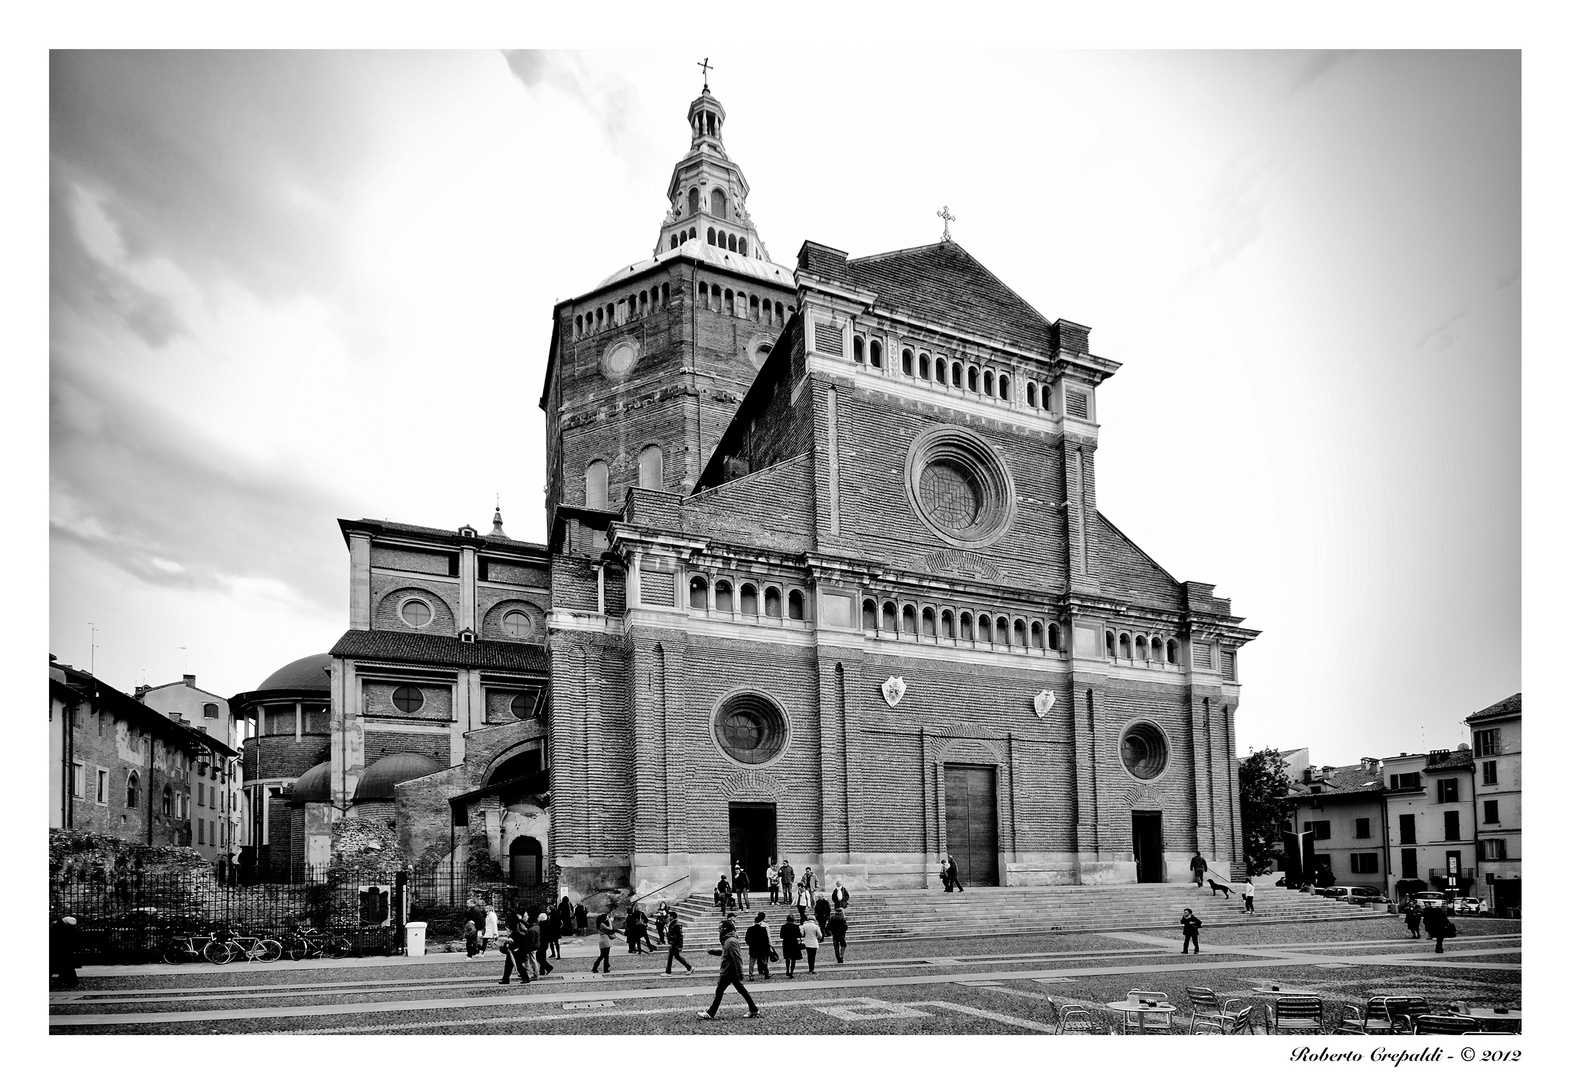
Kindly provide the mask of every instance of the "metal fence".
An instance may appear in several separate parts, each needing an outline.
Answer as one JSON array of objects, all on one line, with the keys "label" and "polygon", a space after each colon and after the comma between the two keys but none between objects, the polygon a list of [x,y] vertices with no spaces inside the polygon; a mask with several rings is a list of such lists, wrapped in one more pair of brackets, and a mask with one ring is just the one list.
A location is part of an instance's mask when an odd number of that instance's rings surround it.
[{"label": "metal fence", "polygon": [[236,933],[278,936],[298,927],[313,927],[349,938],[358,954],[383,954],[400,948],[403,919],[427,922],[427,941],[437,942],[461,936],[469,899],[494,906],[500,918],[513,910],[544,909],[556,900],[555,884],[528,886],[468,881],[464,875],[410,872],[378,880],[359,880],[315,870],[292,882],[241,884],[216,877],[211,869],[170,870],[160,869],[116,874],[57,875],[50,882],[50,919],[69,914],[77,917],[79,949],[84,962],[145,962],[159,958],[164,945],[176,936],[225,929]]}]

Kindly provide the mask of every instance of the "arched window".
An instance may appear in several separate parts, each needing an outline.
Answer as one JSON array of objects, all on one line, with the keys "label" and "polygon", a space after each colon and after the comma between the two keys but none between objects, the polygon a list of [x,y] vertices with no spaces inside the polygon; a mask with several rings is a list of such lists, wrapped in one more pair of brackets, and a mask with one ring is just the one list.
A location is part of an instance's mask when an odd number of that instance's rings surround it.
[{"label": "arched window", "polygon": [[650,295],[648,290],[641,290],[639,294],[639,308],[640,314],[646,314],[648,309],[650,300]]},{"label": "arched window", "polygon": [[864,363],[865,340],[862,336],[857,335],[853,337],[853,360],[857,363]]},{"label": "arched window", "polygon": [[691,215],[699,212],[699,190],[695,187],[689,190],[687,202],[687,213]]},{"label": "arched window", "polygon": [[1033,649],[1041,649],[1043,646],[1043,627],[1040,622],[1032,621],[1030,629],[1029,647]]},{"label": "arched window", "polygon": [[592,509],[608,510],[608,484],[609,476],[607,463],[597,459],[589,464],[585,472],[586,495],[586,505]]},{"label": "arched window", "polygon": [[960,617],[960,639],[963,641],[970,641],[974,640],[972,615],[968,612],[963,612]]},{"label": "arched window", "polygon": [[951,375],[950,384],[957,389],[961,389],[963,377],[962,372],[962,366],[958,361],[951,364]]},{"label": "arched window", "polygon": [[711,245],[716,245],[716,230],[711,226],[707,231],[707,243]]},{"label": "arched window", "polygon": [[983,372],[983,392],[989,396],[994,395],[994,373],[990,370]]},{"label": "arched window", "polygon": [[997,643],[1007,646],[1009,643],[1009,625],[1008,620],[1004,617],[1000,616],[995,620],[996,638]]},{"label": "arched window", "polygon": [[967,389],[973,392],[978,391],[978,378],[979,372],[977,367],[972,366],[967,369]]},{"label": "arched window", "polygon": [[1121,658],[1128,660],[1133,658],[1132,653],[1131,641],[1130,637],[1127,633],[1119,634],[1119,650]]},{"label": "arched window", "polygon": [[678,245],[678,238],[676,234],[672,234],[670,238],[669,249],[674,251]]},{"label": "arched window", "polygon": [[917,620],[916,609],[910,605],[906,605],[902,608],[901,617],[901,634],[915,636],[917,631]]},{"label": "arched window", "polygon": [[213,703],[207,703],[203,705],[203,715],[205,719],[218,719],[219,715],[219,710],[217,704]]},{"label": "arched window", "polygon": [[876,631],[878,626],[877,605],[873,599],[864,599],[862,607],[862,629]]},{"label": "arched window", "polygon": [[936,376],[937,382],[941,385],[948,385],[948,363],[944,358],[939,357],[936,362]]},{"label": "arched window", "polygon": [[758,612],[758,599],[756,586],[751,583],[744,583],[740,590],[740,614],[757,616]]},{"label": "arched window", "polygon": [[944,639],[952,641],[955,637],[955,627],[953,614],[950,610],[946,609],[940,613],[939,628],[939,636]]},{"label": "arched window", "polygon": [[727,246],[729,250],[733,252],[737,251],[737,238],[734,234],[727,237]]},{"label": "arched window", "polygon": [[509,880],[513,885],[534,887],[542,881],[542,847],[539,841],[533,837],[518,836],[509,844],[508,859],[509,864],[508,873]]},{"label": "arched window", "polygon": [[[1021,646],[1027,645],[1027,630],[1026,623],[1022,620],[1016,619],[1013,625],[1013,636],[1012,641],[1014,645]],[[1038,637],[1040,636],[1038,627]]]},{"label": "arched window", "polygon": [[738,241],[738,250],[741,255],[745,257],[748,254],[747,249],[747,243],[745,238],[740,238]]},{"label": "arched window", "polygon": [[715,584],[715,610],[722,612],[732,612],[734,608],[734,596],[731,582],[724,580],[718,580]]},{"label": "arched window", "polygon": [[133,810],[139,806],[140,780],[138,773],[134,770],[129,773],[126,784],[126,807]]},{"label": "arched window", "polygon": [[692,576],[689,583],[689,608],[706,611],[708,607],[708,587],[706,579],[700,576]]},{"label": "arched window", "polygon": [[882,609],[883,629],[889,632],[895,632],[897,629],[897,612],[896,605],[892,602],[885,602]]},{"label": "arched window", "polygon": [[931,359],[928,353],[922,352],[918,358],[918,373],[919,377],[925,380],[931,379]]},{"label": "arched window", "polygon": [[1155,636],[1150,639],[1150,655],[1152,660],[1159,663],[1163,661],[1164,654],[1161,640]]},{"label": "arched window", "polygon": [[781,597],[779,589],[773,586],[767,586],[765,590],[765,616],[771,618],[781,618]]},{"label": "arched window", "polygon": [[923,607],[921,615],[921,635],[928,638],[936,638],[937,634],[936,625],[936,618],[934,609],[930,607]]},{"label": "arched window", "polygon": [[901,373],[910,377],[913,373],[913,354],[911,349],[903,349],[901,355]]},{"label": "arched window", "polygon": [[716,188],[710,191],[711,212],[716,218],[726,219],[728,215],[727,198],[723,190]]},{"label": "arched window", "polygon": [[698,289],[698,293],[700,304],[705,307],[708,307],[710,303],[709,298],[709,288],[708,283],[700,281]]},{"label": "arched window", "polygon": [[788,592],[787,603],[787,618],[799,621],[805,618],[804,597],[801,591],[793,589]]},{"label": "arched window", "polygon": [[577,315],[575,318],[575,327],[574,334],[575,338],[581,337],[583,329],[583,320],[582,315]]},{"label": "arched window", "polygon": [[735,315],[734,298],[734,292],[730,289],[726,289],[724,293],[724,314],[729,315]]},{"label": "arched window", "polygon": [[992,642],[992,622],[989,616],[984,613],[978,615],[977,622],[977,640],[980,642]]},{"label": "arched window", "polygon": [[1010,398],[1010,384],[1008,375],[1000,374],[998,380],[998,394],[1000,398],[1006,401]]},{"label": "arched window", "polygon": [[1166,649],[1167,663],[1176,665],[1179,662],[1178,657],[1178,647],[1176,639],[1169,639],[1166,643]]},{"label": "arched window", "polygon": [[163,789],[161,800],[161,813],[166,817],[172,816],[173,810],[173,791],[167,784]]},{"label": "arched window", "polygon": [[1116,658],[1116,646],[1114,633],[1109,629],[1105,634],[1105,649],[1107,657],[1110,659]]},{"label": "arched window", "polygon": [[784,306],[778,302],[774,304],[775,311],[775,315],[777,323],[783,324],[785,320]]},{"label": "arched window", "polygon": [[1049,623],[1048,627],[1047,646],[1049,650],[1057,652],[1062,650],[1061,630],[1056,623]]},{"label": "arched window", "polygon": [[1034,383],[1028,382],[1026,386],[1026,401],[1028,406],[1034,408],[1037,406],[1037,398],[1036,387]]},{"label": "arched window", "polygon": [[1149,656],[1147,650],[1147,639],[1142,635],[1135,637],[1135,650],[1136,658],[1142,661],[1148,660]]},{"label": "arched window", "polygon": [[669,306],[670,300],[670,287],[668,282],[663,282],[660,288],[661,300],[660,302],[662,307]]},{"label": "arched window", "polygon": [[652,490],[664,490],[663,479],[663,450],[658,446],[652,445],[645,448],[639,455],[639,487]]},{"label": "arched window", "polygon": [[760,302],[758,297],[755,295],[749,297],[748,306],[749,318],[754,321],[759,321],[760,315]]},{"label": "arched window", "polygon": [[871,367],[881,369],[883,366],[883,350],[881,341],[874,338],[870,344],[869,353],[869,362]]}]

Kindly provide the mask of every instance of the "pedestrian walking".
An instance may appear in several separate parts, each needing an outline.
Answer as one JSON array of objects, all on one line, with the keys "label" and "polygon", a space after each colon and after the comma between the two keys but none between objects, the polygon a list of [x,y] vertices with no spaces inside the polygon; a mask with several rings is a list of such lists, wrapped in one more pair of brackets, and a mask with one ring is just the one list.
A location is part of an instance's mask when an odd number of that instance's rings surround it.
[{"label": "pedestrian walking", "polygon": [[782,861],[779,872],[779,879],[781,895],[781,902],[787,906],[791,905],[793,898],[793,886],[795,879],[795,872],[788,859]]},{"label": "pedestrian walking", "polygon": [[574,909],[574,917],[578,936],[585,936],[588,932],[588,920],[589,914],[585,905],[581,901]]},{"label": "pedestrian walking", "polygon": [[816,920],[803,917],[801,924],[802,942],[806,956],[809,974],[815,973],[817,952],[824,935],[822,928]]},{"label": "pedestrian walking", "polygon": [[58,976],[60,989],[72,989],[80,985],[77,973],[77,922],[74,916],[66,915],[50,924],[48,942],[49,952],[49,969],[51,977]]},{"label": "pedestrian walking", "polygon": [[670,912],[665,901],[661,901],[656,910],[653,921],[656,929],[658,945],[664,945],[666,941],[666,926],[670,918]]},{"label": "pedestrian walking", "polygon": [[555,968],[549,961],[548,952],[550,941],[550,934],[549,925],[552,920],[547,916],[542,915],[535,918],[534,933],[535,950],[534,955],[536,973],[540,976],[548,974]]},{"label": "pedestrian walking", "polygon": [[1191,943],[1193,943],[1195,955],[1199,953],[1199,932],[1203,922],[1194,915],[1192,909],[1186,907],[1180,921],[1183,934],[1183,953],[1187,954]]},{"label": "pedestrian walking", "polygon": [[480,953],[480,932],[473,919],[467,919],[464,925],[464,931],[466,950],[466,959],[473,959]]},{"label": "pedestrian walking", "polygon": [[958,867],[954,859],[950,856],[946,856],[948,877],[951,884],[954,888],[961,892],[965,891],[960,881],[960,877]]},{"label": "pedestrian walking", "polygon": [[820,895],[817,900],[814,906],[814,916],[821,928],[827,929],[827,923],[831,913],[831,909],[829,901],[824,896]]},{"label": "pedestrian walking", "polygon": [[781,950],[787,978],[793,978],[796,965],[801,958],[803,932],[794,915],[789,912],[780,932]]},{"label": "pedestrian walking", "polygon": [[779,872],[775,865],[773,857],[770,857],[766,869],[766,881],[769,891],[771,906],[777,905],[779,896]]},{"label": "pedestrian walking", "polygon": [[480,952],[488,952],[496,943],[497,931],[496,908],[487,903],[485,907],[485,925],[480,928]]},{"label": "pedestrian walking", "polygon": [[759,1009],[744,985],[741,974],[742,965],[740,944],[737,939],[734,924],[729,918],[720,924],[720,950],[710,950],[711,955],[719,955],[721,959],[720,976],[713,1001],[708,1010],[701,1010],[701,1015],[711,1020],[715,1018],[727,987],[734,986],[749,1008],[749,1018],[759,1015]]},{"label": "pedestrian walking", "polygon": [[1244,903],[1244,913],[1255,913],[1254,903],[1255,889],[1252,880],[1246,879],[1240,890]]},{"label": "pedestrian walking", "polygon": [[1416,940],[1420,938],[1420,928],[1422,913],[1418,904],[1410,899],[1404,906],[1405,922],[1411,938]]},{"label": "pedestrian walking", "polygon": [[522,985],[530,981],[522,957],[526,942],[521,915],[516,912],[508,914],[507,921],[508,932],[501,945],[504,956],[504,969],[499,983],[506,985],[510,983],[510,976],[516,965]]},{"label": "pedestrian walking", "polygon": [[1456,935],[1456,927],[1447,916],[1443,908],[1439,904],[1423,908],[1422,919],[1425,932],[1435,941],[1434,953],[1444,953],[1443,947],[1445,938]]},{"label": "pedestrian walking", "polygon": [[849,905],[849,892],[846,890],[841,881],[837,880],[835,888],[831,894],[831,900],[834,908],[837,910],[843,909]]},{"label": "pedestrian walking", "polygon": [[624,928],[624,932],[628,954],[636,954],[641,952],[640,936],[642,931],[642,920],[643,914],[640,907],[635,903],[629,912]]},{"label": "pedestrian walking", "polygon": [[755,968],[766,980],[771,977],[768,967],[774,949],[770,937],[765,913],[758,912],[753,923],[746,932],[745,937],[749,955],[749,977],[752,978]]},{"label": "pedestrian walking", "polygon": [[953,884],[950,871],[950,860],[947,853],[941,853],[939,858],[940,864],[940,881],[943,886],[946,893],[953,892]]},{"label": "pedestrian walking", "polygon": [[[564,931],[559,907],[550,909],[548,917],[543,922],[543,933],[546,941],[547,951],[546,955],[548,959],[560,959],[560,939]],[[569,910],[569,919],[571,914]]]},{"label": "pedestrian walking", "polygon": [[1190,861],[1190,867],[1197,888],[1203,887],[1205,873],[1207,869],[1207,862],[1198,851]]},{"label": "pedestrian walking", "polygon": [[739,909],[750,908],[750,879],[745,869],[739,863],[735,865],[732,878],[733,888],[737,901]]},{"label": "pedestrian walking", "polygon": [[722,874],[717,883],[714,893],[715,906],[720,910],[723,918],[729,916],[731,907],[731,887],[726,877]]},{"label": "pedestrian walking", "polygon": [[797,904],[799,908],[803,908],[814,901],[817,885],[817,880],[810,865],[804,868],[799,882],[797,893]]},{"label": "pedestrian walking", "polygon": [[597,915],[596,929],[598,940],[599,955],[592,967],[592,973],[603,970],[607,974],[611,973],[610,962],[610,952],[612,940],[618,933],[611,924],[609,916],[605,914]]},{"label": "pedestrian walking", "polygon": [[560,958],[560,952],[559,941],[562,936],[568,936],[574,934],[575,922],[573,906],[568,897],[564,893],[557,907],[557,940],[554,944],[554,958]]},{"label": "pedestrian walking", "polygon": [[828,917],[826,928],[832,940],[837,963],[843,963],[845,954],[848,923],[844,910],[837,907]]},{"label": "pedestrian walking", "polygon": [[540,974],[538,955],[540,948],[541,936],[535,913],[531,911],[524,916],[524,941],[521,953],[522,969],[526,971],[530,979],[538,978]]},{"label": "pedestrian walking", "polygon": [[692,973],[694,969],[692,965],[688,963],[682,955],[685,933],[678,911],[672,910],[667,928],[668,944],[668,956],[665,975],[671,975],[673,962],[681,963],[688,973]]}]

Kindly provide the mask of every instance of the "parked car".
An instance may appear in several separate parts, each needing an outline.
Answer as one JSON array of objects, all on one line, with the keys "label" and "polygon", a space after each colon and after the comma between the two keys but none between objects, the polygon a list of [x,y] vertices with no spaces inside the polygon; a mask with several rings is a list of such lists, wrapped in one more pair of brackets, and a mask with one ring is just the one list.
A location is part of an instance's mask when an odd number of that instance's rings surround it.
[{"label": "parked car", "polygon": [[1487,905],[1480,897],[1462,897],[1457,902],[1455,908],[1456,914],[1463,915],[1477,915],[1481,916],[1489,914]]},{"label": "parked car", "polygon": [[1413,900],[1422,908],[1437,907],[1446,908],[1447,900],[1445,893],[1438,891],[1422,891],[1413,895]]},{"label": "parked car", "polygon": [[1389,903],[1389,899],[1383,891],[1377,887],[1371,886],[1350,886],[1351,893],[1355,896],[1362,898],[1362,903],[1377,905],[1384,905]]},{"label": "parked car", "polygon": [[1364,902],[1361,897],[1355,895],[1352,887],[1346,886],[1332,886],[1316,889],[1315,893],[1328,899],[1355,904],[1360,904]]}]

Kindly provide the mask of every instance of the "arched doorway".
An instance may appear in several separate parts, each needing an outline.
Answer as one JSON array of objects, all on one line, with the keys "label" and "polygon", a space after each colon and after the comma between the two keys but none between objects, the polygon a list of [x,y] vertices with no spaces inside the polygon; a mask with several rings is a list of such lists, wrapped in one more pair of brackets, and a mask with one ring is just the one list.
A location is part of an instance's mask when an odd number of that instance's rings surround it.
[{"label": "arched doorway", "polygon": [[509,881],[513,884],[523,886],[533,886],[539,884],[541,880],[543,850],[539,841],[532,837],[520,836],[513,840],[509,848]]}]

